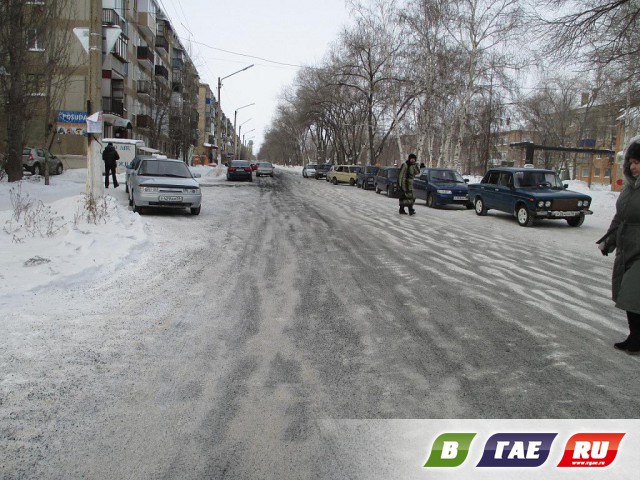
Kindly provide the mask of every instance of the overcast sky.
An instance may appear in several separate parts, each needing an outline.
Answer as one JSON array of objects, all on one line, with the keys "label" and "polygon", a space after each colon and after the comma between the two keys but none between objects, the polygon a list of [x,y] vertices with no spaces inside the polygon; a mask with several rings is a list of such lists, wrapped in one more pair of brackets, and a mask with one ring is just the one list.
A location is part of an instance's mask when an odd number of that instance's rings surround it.
[{"label": "overcast sky", "polygon": [[[253,139],[257,152],[274,113],[278,98],[284,88],[291,85],[299,68],[281,64],[300,65],[319,65],[328,51],[330,43],[336,40],[342,27],[348,23],[348,9],[344,0],[237,0],[224,2],[207,0],[158,0],[161,9],[167,14],[196,66],[203,82],[208,83],[217,98],[217,80],[252,64],[256,66],[224,80],[221,95],[222,109],[232,121],[237,108],[237,124],[242,126],[241,135],[245,135],[245,141]],[[256,105],[243,108],[239,108],[252,103]]]}]

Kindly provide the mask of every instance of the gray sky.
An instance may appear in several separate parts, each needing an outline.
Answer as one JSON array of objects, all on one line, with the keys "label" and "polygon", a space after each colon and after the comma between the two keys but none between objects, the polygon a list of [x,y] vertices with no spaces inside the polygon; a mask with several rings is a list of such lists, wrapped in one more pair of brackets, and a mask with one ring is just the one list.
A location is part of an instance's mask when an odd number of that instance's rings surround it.
[{"label": "gray sky", "polygon": [[217,80],[255,63],[252,68],[232,76],[222,82],[221,99],[223,112],[233,121],[235,110],[252,102],[256,105],[240,109],[237,114],[237,125],[243,124],[241,133],[247,141],[252,137],[257,152],[274,113],[278,97],[284,88],[292,84],[298,68],[273,62],[296,65],[316,65],[320,63],[343,26],[348,22],[348,11],[344,0],[280,0],[269,2],[262,0],[237,0],[225,2],[206,0],[158,0],[160,6],[169,18],[196,66],[203,82],[208,83],[217,98]]}]

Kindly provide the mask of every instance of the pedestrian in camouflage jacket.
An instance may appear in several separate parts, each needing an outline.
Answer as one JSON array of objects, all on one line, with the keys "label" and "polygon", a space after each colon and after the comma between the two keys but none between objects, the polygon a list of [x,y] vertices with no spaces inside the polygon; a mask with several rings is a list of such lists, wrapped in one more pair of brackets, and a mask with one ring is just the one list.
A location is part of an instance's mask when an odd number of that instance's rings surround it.
[{"label": "pedestrian in camouflage jacket", "polygon": [[415,197],[413,189],[413,179],[421,172],[416,164],[417,158],[415,154],[410,154],[406,162],[402,164],[399,174],[398,184],[400,189],[399,206],[399,214],[406,214],[405,207],[408,207],[410,216],[416,213],[413,207],[415,201]]}]

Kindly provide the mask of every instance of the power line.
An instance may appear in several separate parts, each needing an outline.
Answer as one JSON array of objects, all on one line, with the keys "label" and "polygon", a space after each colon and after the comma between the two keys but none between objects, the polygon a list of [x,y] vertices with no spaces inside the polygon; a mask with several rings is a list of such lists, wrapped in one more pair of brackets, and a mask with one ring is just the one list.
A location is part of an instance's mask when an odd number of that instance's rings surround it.
[{"label": "power line", "polygon": [[264,61],[270,63],[283,66],[299,68],[307,68],[308,66],[283,62],[276,61],[257,56],[235,52],[219,48],[213,47],[207,44],[193,40],[193,44],[194,43],[198,44],[210,49],[234,55],[243,56],[241,57],[251,58]]}]

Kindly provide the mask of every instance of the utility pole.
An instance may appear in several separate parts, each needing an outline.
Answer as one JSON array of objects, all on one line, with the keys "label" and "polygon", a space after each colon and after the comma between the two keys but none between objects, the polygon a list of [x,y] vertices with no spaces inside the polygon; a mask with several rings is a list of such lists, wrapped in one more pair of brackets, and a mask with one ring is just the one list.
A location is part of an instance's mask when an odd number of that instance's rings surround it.
[{"label": "utility pole", "polygon": [[[87,116],[102,110],[102,96],[101,92],[102,72],[102,0],[91,0],[90,7],[89,58]],[[102,171],[100,163],[100,140],[102,135],[88,133],[87,156],[87,172],[86,191],[90,202],[94,202],[96,198],[103,195]]]}]

